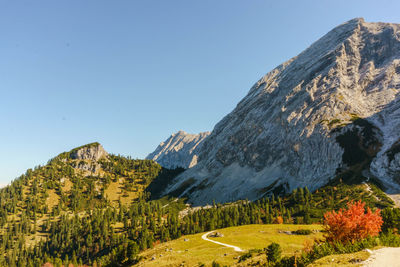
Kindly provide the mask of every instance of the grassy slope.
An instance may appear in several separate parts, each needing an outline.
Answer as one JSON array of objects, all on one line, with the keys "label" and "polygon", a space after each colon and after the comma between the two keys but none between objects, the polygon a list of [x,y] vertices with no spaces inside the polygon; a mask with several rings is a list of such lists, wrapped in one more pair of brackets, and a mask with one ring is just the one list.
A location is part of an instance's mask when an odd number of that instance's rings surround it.
[{"label": "grassy slope", "polygon": [[133,201],[138,199],[140,195],[140,194],[143,190],[143,186],[139,186],[139,182],[138,184],[138,190],[134,192],[130,192],[124,191],[124,179],[122,178],[114,182],[114,181],[110,183],[105,191],[105,195],[108,200],[110,200],[112,205],[115,206],[118,204],[118,200],[120,200],[122,204],[126,205],[130,205]]},{"label": "grassy slope", "polygon": [[361,266],[360,262],[364,261],[370,257],[369,253],[365,251],[361,251],[359,252],[347,254],[331,255],[322,258],[309,265],[311,267],[319,267],[342,266],[340,267],[349,266]]},{"label": "grassy slope", "polygon": [[[237,258],[246,252],[236,252],[232,249],[200,239],[204,233],[199,234],[188,235],[172,241],[158,245],[151,249],[145,251],[140,255],[146,258],[137,265],[140,266],[178,266],[183,263],[187,266],[195,266],[200,262],[209,265],[215,260],[222,265],[232,265],[238,262]],[[315,233],[307,236],[299,235],[290,235],[282,233],[278,233],[278,230],[291,231],[300,229],[321,230],[322,225],[280,225],[275,224],[271,225],[248,225],[221,229],[217,230],[225,236],[218,238],[214,240],[232,245],[238,246],[246,251],[250,249],[263,249],[273,242],[279,243],[283,250],[283,255],[292,255],[303,248],[305,241],[311,242],[316,238],[322,238],[322,233]],[[266,259],[264,254],[251,260]],[[172,248],[172,251],[165,251],[168,249]],[[153,256],[156,259],[152,260]]]}]

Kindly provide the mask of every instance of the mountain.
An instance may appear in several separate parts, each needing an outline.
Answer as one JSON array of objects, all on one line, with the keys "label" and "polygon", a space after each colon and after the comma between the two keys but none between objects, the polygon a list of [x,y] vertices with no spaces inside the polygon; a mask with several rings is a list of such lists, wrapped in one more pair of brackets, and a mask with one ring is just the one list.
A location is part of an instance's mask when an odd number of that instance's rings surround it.
[{"label": "mountain", "polygon": [[198,156],[198,152],[201,148],[203,142],[210,134],[210,132],[204,132],[197,134],[190,134],[183,131],[180,131],[176,133],[171,135],[167,140],[163,142],[157,147],[155,151],[149,154],[146,158],[158,162],[162,166],[169,169],[174,169],[179,167],[187,169],[192,167],[197,164]]},{"label": "mountain", "polygon": [[389,190],[398,190],[400,181],[400,96],[400,25],[385,23],[369,23],[360,18],[356,18],[336,27],[297,56],[280,65],[261,78],[238,104],[235,109],[218,123],[199,149],[197,165],[178,176],[164,192],[187,197],[194,204],[212,203],[212,200],[223,202],[247,198],[253,200],[270,193],[288,192],[298,187],[308,186],[311,190],[319,188],[333,179],[361,182],[366,179],[377,179]]},{"label": "mountain", "polygon": [[[148,223],[155,227],[154,217],[160,214],[161,203],[146,202],[149,195],[145,190],[152,181],[160,176],[169,174],[169,170],[164,171],[160,165],[151,160],[136,160],[107,153],[98,142],[82,146],[60,154],[43,166],[38,166],[29,170],[0,191],[0,254],[0,266],[44,266],[45,261],[50,261],[56,266],[85,266],[91,266],[95,259],[102,266],[120,266],[115,263],[124,261],[125,266],[135,260],[135,256],[139,250],[145,248],[145,242],[151,242],[153,237],[146,233],[136,236],[134,229],[150,228]],[[123,254],[130,259],[115,259],[115,252],[122,244],[126,247],[129,243],[129,253]],[[146,224],[142,218],[148,218]],[[179,203],[172,203],[176,207]],[[128,225],[128,220],[133,223]]]}]

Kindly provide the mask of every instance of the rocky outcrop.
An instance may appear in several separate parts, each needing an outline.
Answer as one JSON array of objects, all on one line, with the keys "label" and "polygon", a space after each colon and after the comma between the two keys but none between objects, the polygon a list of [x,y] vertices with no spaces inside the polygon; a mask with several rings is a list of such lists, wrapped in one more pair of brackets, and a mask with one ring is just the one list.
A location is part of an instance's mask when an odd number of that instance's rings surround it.
[{"label": "rocky outcrop", "polygon": [[302,53],[279,66],[260,79],[250,90],[245,98],[241,100],[233,111],[220,121],[198,151],[198,164],[177,177],[174,182],[164,193],[172,192],[189,197],[190,201],[196,204],[211,203],[213,199],[219,202],[223,202],[241,199],[256,199],[271,192],[282,192],[305,186],[314,189],[324,185],[339,173],[352,167],[363,168],[382,181],[390,188],[398,187],[400,155],[396,145],[400,137],[400,25],[385,23],[369,23],[361,19],[353,19],[335,28],[313,44]]},{"label": "rocky outcrop", "polygon": [[92,175],[97,175],[101,169],[101,164],[98,163],[93,161],[89,162],[83,161],[79,161],[75,162],[72,162],[71,165],[73,168],[81,170],[85,176]]},{"label": "rocky outcrop", "polygon": [[71,151],[70,152],[70,157],[71,159],[90,160],[97,161],[102,158],[107,157],[108,154],[104,149],[101,144],[97,143],[92,143],[87,145],[86,145],[76,148]]},{"label": "rocky outcrop", "polygon": [[80,170],[82,175],[86,176],[93,175],[99,175],[99,171],[101,170],[101,165],[99,160],[106,159],[107,161],[108,153],[104,149],[101,144],[96,142],[94,143],[88,144],[71,150],[70,152],[65,152],[59,155],[58,158],[65,162],[69,162],[74,169]]},{"label": "rocky outcrop", "polygon": [[204,132],[197,134],[189,134],[183,131],[180,131],[174,134],[173,134],[165,141],[160,144],[156,149],[156,150],[147,156],[146,159],[150,159],[156,161],[162,166],[169,169],[174,169],[178,167],[187,168],[191,168],[197,164],[198,156],[198,152],[201,147],[204,140],[209,136],[210,132]]}]

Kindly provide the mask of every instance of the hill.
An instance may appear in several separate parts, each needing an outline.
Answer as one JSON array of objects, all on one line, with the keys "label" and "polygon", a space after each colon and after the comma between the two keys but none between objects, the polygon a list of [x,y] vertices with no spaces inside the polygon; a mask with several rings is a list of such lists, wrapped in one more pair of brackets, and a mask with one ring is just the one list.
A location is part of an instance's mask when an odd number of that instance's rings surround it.
[{"label": "hill", "polygon": [[25,209],[29,212],[33,211],[42,214],[56,213],[62,210],[75,212],[90,208],[102,207],[108,205],[118,205],[119,201],[126,204],[139,199],[143,190],[161,171],[161,166],[149,160],[137,160],[108,154],[99,143],[92,143],[61,154],[52,159],[44,166],[40,166],[29,170],[15,181],[1,193],[0,198],[15,198],[14,203],[7,207],[8,211],[16,211],[20,209]]},{"label": "hill", "polygon": [[[86,240],[79,240],[81,234],[87,230],[81,227],[88,227],[86,219],[93,215],[93,221],[112,216],[112,220],[101,226],[105,232],[100,234],[104,237],[100,249],[107,244],[107,240],[120,226],[114,217],[122,207],[129,207],[133,204],[143,202],[150,195],[145,190],[154,178],[158,177],[163,171],[161,166],[150,160],[134,160],[130,158],[108,154],[99,143],[91,143],[60,154],[52,159],[45,165],[36,167],[27,171],[8,186],[0,190],[0,226],[2,231],[0,252],[5,253],[5,258],[0,258],[0,265],[13,266],[17,262],[21,264],[36,260],[41,263],[49,254],[56,253],[60,258],[71,257],[75,254],[75,261],[82,257],[84,261],[94,258],[87,248],[93,245],[86,244]],[[68,237],[62,249],[57,245],[52,249],[48,248],[40,248],[45,242],[48,246],[62,237],[63,230]],[[78,243],[83,243],[83,250],[88,254],[84,257],[80,255],[82,251],[73,244],[72,240]],[[45,255],[36,255],[38,249],[47,251]],[[70,225],[74,229],[65,229],[65,225]],[[27,253],[35,253],[29,257]]]}]

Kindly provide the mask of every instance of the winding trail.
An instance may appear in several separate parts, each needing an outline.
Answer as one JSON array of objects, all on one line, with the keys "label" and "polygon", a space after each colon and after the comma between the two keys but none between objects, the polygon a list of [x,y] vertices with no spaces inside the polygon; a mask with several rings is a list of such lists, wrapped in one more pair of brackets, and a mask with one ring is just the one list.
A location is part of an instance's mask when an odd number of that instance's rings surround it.
[{"label": "winding trail", "polygon": [[393,267],[400,267],[400,248],[386,247],[388,248],[377,249],[379,250],[370,251],[371,255],[367,260],[362,263],[362,266],[369,267],[384,267],[388,266]]},{"label": "winding trail", "polygon": [[233,248],[233,249],[238,252],[242,252],[245,251],[240,248],[239,247],[227,244],[212,240],[206,237],[210,234],[216,231],[209,231],[211,232],[206,232],[208,233],[203,234],[201,238],[206,241],[207,241],[217,244],[227,247]]}]

